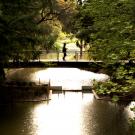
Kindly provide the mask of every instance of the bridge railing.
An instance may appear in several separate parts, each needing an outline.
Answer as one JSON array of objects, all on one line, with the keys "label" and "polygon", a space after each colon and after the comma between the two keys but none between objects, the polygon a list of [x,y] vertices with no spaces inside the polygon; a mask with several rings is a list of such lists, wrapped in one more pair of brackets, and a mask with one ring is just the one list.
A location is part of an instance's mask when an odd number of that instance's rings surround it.
[{"label": "bridge railing", "polygon": [[[27,61],[25,62],[30,61],[63,61],[63,53],[62,51],[58,51],[50,50],[49,51],[43,50],[35,51],[31,50],[27,50],[25,51],[20,52],[12,53],[14,54],[10,57],[10,61],[15,61],[13,62],[22,61]],[[67,56],[65,58],[66,61],[79,61],[83,60],[81,61],[88,60],[86,61],[90,60],[89,53],[86,51],[82,51],[82,53],[79,52],[81,51],[67,51]]]},{"label": "bridge railing", "polygon": [[[89,53],[87,51],[83,51],[80,55],[80,51],[67,51],[67,53],[65,54],[67,54],[65,58],[66,61],[75,61],[88,60],[86,61],[90,60]],[[40,60],[47,60],[52,61],[50,60],[55,61],[63,61],[63,52],[61,51],[52,51],[46,52],[42,51],[42,53],[40,55]]]}]

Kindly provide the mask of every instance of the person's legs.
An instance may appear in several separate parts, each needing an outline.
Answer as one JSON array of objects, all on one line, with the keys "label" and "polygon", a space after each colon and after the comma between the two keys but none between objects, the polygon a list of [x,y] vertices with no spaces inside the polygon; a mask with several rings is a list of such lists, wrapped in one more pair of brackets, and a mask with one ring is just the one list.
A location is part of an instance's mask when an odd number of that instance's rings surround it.
[{"label": "person's legs", "polygon": [[63,55],[63,61],[65,61],[65,57]]},{"label": "person's legs", "polygon": [[64,61],[65,61],[66,53],[64,53],[63,60]]}]

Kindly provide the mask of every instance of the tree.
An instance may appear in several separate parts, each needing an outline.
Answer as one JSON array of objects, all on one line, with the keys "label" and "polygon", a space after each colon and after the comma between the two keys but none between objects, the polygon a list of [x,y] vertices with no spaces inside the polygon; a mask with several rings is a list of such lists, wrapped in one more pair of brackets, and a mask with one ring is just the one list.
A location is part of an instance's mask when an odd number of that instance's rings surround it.
[{"label": "tree", "polygon": [[127,0],[120,1],[122,0],[112,0],[104,1],[106,0],[101,1],[97,0],[84,0],[83,5],[79,6],[78,10],[74,18],[73,24],[74,32],[77,38],[80,39],[80,42],[84,41],[84,43],[89,41],[91,46],[92,44],[92,50],[90,50],[93,55],[93,58],[106,61],[105,60],[109,61],[113,59],[113,60],[126,59],[130,57],[134,57],[134,52],[130,51],[135,49],[134,48],[134,19],[134,9],[135,3],[133,0],[125,1]]},{"label": "tree", "polygon": [[[20,59],[28,61],[27,60],[32,57],[34,56],[30,52],[22,53],[19,52],[21,52],[26,50],[49,49],[54,47],[54,43],[58,36],[60,30],[65,27],[66,29],[66,24],[63,17],[68,14],[70,14],[73,10],[72,1],[65,2],[64,0],[56,1],[58,0],[12,0],[14,1],[6,0],[1,0],[0,3],[0,39],[1,43],[0,52],[0,59],[2,72],[1,73],[1,74],[5,73],[3,71],[2,63],[8,62],[12,57],[16,62]],[[34,55],[35,58],[35,53]]]},{"label": "tree", "polygon": [[78,5],[76,14],[73,16],[73,20],[72,24],[73,28],[72,32],[73,32],[78,40],[76,43],[76,44],[80,49],[80,59],[82,56],[82,51],[86,44],[90,42],[90,36],[93,31],[93,26],[92,28],[94,21],[93,23],[93,18],[89,15],[89,11],[87,7],[88,6],[82,5],[82,0],[80,5],[80,2],[79,5]]},{"label": "tree", "polygon": [[93,22],[92,28],[95,30],[88,36],[91,40],[91,46],[92,44],[93,48],[91,51],[94,55],[96,59],[105,61],[105,60],[109,62],[113,60],[117,61],[121,59],[128,59],[133,57],[132,49],[133,51],[135,46],[134,39],[134,27],[135,29],[134,20],[135,22],[134,12],[135,2],[132,0],[126,1],[128,0],[122,0],[124,1],[118,0],[112,0],[104,1],[106,0],[101,1],[95,0],[86,0],[84,6],[83,4],[83,9],[85,12],[87,11],[88,16],[92,18],[94,23]]},{"label": "tree", "polygon": [[[132,61],[135,57],[135,53],[134,55],[135,49],[135,17],[134,12],[135,14],[135,2],[132,0],[101,0],[86,0],[82,7],[85,15],[86,14],[86,12],[89,17],[93,18],[93,22],[92,27],[93,31],[85,37],[91,38],[90,39],[90,45],[92,46],[89,51],[91,53],[89,54],[93,56],[93,59],[97,60],[101,60],[105,63],[104,65],[108,67],[110,63],[112,64],[111,71],[109,71],[110,79],[109,81],[95,85],[95,89],[97,89],[97,92],[102,92],[99,94],[108,94],[113,95],[113,93],[116,100],[116,98],[115,94],[121,95],[121,96],[125,97],[130,93],[134,93],[135,85],[135,71],[134,64]],[[118,63],[122,60],[129,60],[129,62],[127,63]]]},{"label": "tree", "polygon": [[[62,30],[67,31],[65,32],[69,32],[71,31],[70,27],[71,29],[70,25],[71,27],[71,18],[75,11],[75,5],[76,1],[75,3],[76,0],[50,0],[52,1],[47,0],[49,1],[44,3],[42,8],[40,12],[39,18],[38,19],[37,24],[39,24],[46,21],[58,20],[60,21],[62,26]],[[49,6],[48,7],[46,3],[48,3]]]}]

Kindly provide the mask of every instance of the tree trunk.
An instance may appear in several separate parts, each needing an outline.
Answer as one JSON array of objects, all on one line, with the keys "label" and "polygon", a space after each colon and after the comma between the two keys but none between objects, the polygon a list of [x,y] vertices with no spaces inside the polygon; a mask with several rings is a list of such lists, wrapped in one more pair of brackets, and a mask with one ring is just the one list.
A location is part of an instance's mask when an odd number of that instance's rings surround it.
[{"label": "tree trunk", "polygon": [[83,47],[83,43],[81,39],[80,44],[80,59],[82,59],[82,55]]},{"label": "tree trunk", "polygon": [[4,81],[6,79],[5,74],[4,68],[2,67],[0,67],[0,81]]},{"label": "tree trunk", "polygon": [[80,59],[82,59],[82,44],[80,47]]}]

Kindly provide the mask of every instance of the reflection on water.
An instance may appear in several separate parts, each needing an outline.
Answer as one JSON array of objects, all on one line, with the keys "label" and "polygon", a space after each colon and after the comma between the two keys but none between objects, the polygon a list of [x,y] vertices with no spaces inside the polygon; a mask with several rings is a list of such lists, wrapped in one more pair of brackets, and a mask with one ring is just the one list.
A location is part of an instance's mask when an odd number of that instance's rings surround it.
[{"label": "reflection on water", "polygon": [[61,87],[65,90],[76,89],[80,90],[82,86],[91,86],[94,79],[98,81],[102,81],[107,79],[110,77],[106,76],[108,75],[95,73],[88,71],[82,70],[75,68],[56,68],[38,69],[31,69],[27,68],[29,69],[23,69],[18,71],[13,74],[8,76],[9,79],[16,80],[29,80],[34,81],[38,83],[48,83],[50,80],[51,85],[54,86],[63,86]]},{"label": "reflection on water", "polygon": [[109,102],[103,101],[98,101],[94,99],[93,94],[83,94],[83,96],[81,92],[67,92],[64,94],[52,94],[52,98],[49,102],[33,103],[20,103],[13,106],[9,108],[5,107],[1,107],[0,114],[0,134],[3,135],[129,135],[129,127],[128,123],[129,118],[127,109],[115,104]]},{"label": "reflection on water", "polygon": [[[102,101],[98,101],[94,99],[93,94],[83,94],[80,92],[67,92],[59,94],[52,94],[51,101],[46,101],[39,103],[18,103],[12,106],[0,106],[0,135],[130,135],[129,122],[129,118],[131,114],[130,107],[126,107],[115,104],[110,102]],[[50,69],[43,69],[45,70],[37,69],[23,69],[16,72],[8,76],[11,80],[23,80],[34,81],[42,83],[45,83],[51,80],[51,85],[61,85],[65,89],[80,89],[82,85],[92,85],[92,80],[94,79],[99,80],[103,80],[108,78],[108,76],[101,74],[97,74],[90,72],[73,68],[73,69],[52,68]]]},{"label": "reflection on water", "polygon": [[[81,94],[79,97],[79,93],[77,94],[70,93],[70,96],[68,92],[68,95],[65,95],[65,98],[63,95],[59,95],[59,98],[57,95],[53,95],[53,99],[55,99],[51,101],[47,107],[45,104],[43,104],[35,108],[34,113],[35,118],[36,118],[34,122],[37,127],[37,134],[42,135],[46,134],[47,135],[51,135],[55,134],[62,135],[78,135],[81,133],[82,119],[81,114],[82,116],[81,109],[82,111],[81,100]],[[75,109],[71,109],[72,107],[74,108],[75,106]],[[75,102],[71,102],[73,101],[73,98]],[[48,121],[47,123],[45,122]],[[70,106],[70,110],[69,108]],[[47,115],[44,115],[45,114]],[[45,123],[47,124],[44,124]]]}]

